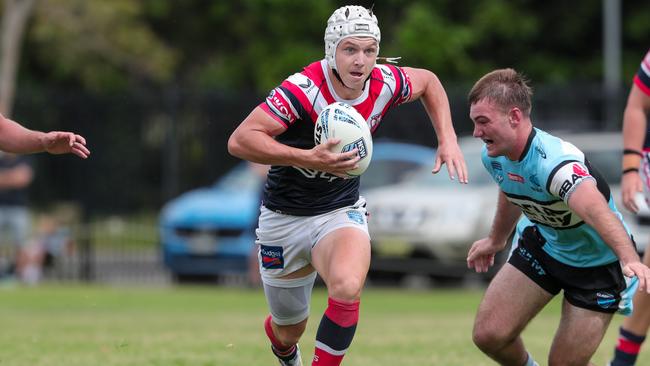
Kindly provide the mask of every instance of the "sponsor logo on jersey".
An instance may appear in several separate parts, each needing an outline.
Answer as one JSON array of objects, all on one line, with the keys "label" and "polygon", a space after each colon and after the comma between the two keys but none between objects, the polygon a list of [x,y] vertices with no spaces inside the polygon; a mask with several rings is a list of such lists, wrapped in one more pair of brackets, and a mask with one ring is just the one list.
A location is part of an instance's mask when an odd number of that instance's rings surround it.
[{"label": "sponsor logo on jersey", "polygon": [[311,79],[307,78],[306,79],[304,83],[298,83],[297,85],[300,87],[304,89],[308,89],[311,85],[312,87],[312,83]]},{"label": "sponsor logo on jersey", "polygon": [[341,153],[343,153],[351,151],[355,148],[358,150],[357,153],[361,160],[362,159],[366,157],[368,153],[364,138],[361,138],[343,147]]},{"label": "sponsor logo on jersey", "polygon": [[546,159],[547,156],[544,150],[541,149],[541,147],[537,146],[536,145],[535,149],[538,154],[544,159]]},{"label": "sponsor logo on jersey", "polygon": [[363,214],[361,212],[354,210],[350,210],[346,212],[347,215],[350,220],[358,224],[362,225],[364,222]]},{"label": "sponsor logo on jersey", "polygon": [[502,174],[496,174],[495,177],[496,182],[499,184],[501,184],[503,182],[504,178]]},{"label": "sponsor logo on jersey", "polygon": [[584,177],[589,176],[589,174],[581,165],[577,164],[573,164],[573,172],[578,175]]},{"label": "sponsor logo on jersey", "polygon": [[596,294],[597,298],[597,304],[602,308],[606,309],[612,307],[616,301],[616,299],[614,295],[609,293],[603,292],[599,292]]},{"label": "sponsor logo on jersey", "polygon": [[520,183],[524,183],[524,179],[523,177],[519,175],[514,173],[508,172],[507,175],[510,180],[513,181]]},{"label": "sponsor logo on jersey", "polygon": [[563,201],[543,202],[536,201],[525,198],[508,196],[508,200],[512,203],[520,207],[525,215],[533,222],[543,224],[555,228],[564,228],[573,227],[579,225],[582,221],[579,216],[573,215],[566,205]]},{"label": "sponsor logo on jersey", "polygon": [[570,177],[565,180],[562,184],[558,193],[559,193],[560,198],[564,199],[567,193],[571,191],[576,184],[581,181],[590,176],[590,174],[580,165],[582,164],[574,163],[572,165],[572,173]]},{"label": "sponsor logo on jersey", "polygon": [[296,119],[293,113],[289,113],[289,109],[278,94],[279,94],[275,89],[272,90],[266,100],[270,103],[270,107],[279,113],[283,117],[287,119],[291,123],[295,122]]},{"label": "sponsor logo on jersey", "polygon": [[262,260],[262,264],[263,268],[270,269],[280,269],[284,268],[283,247],[279,246],[274,246],[260,245],[260,251]]},{"label": "sponsor logo on jersey", "polygon": [[391,71],[384,69],[386,68],[381,67],[380,69],[382,73],[383,73],[385,77],[390,79],[393,80],[394,80],[394,76]]},{"label": "sponsor logo on jersey", "polygon": [[299,73],[296,74],[292,75],[287,79],[287,80],[301,88],[301,89],[305,95],[309,95],[312,90],[315,86],[314,82],[307,76],[303,74]]},{"label": "sponsor logo on jersey", "polygon": [[491,167],[492,165],[493,170],[502,170],[502,166],[501,163],[494,161],[491,162]]},{"label": "sponsor logo on jersey", "polygon": [[313,169],[303,168],[293,166],[293,168],[300,172],[303,176],[309,179],[324,179],[329,181],[330,182],[340,178],[331,174]]},{"label": "sponsor logo on jersey", "polygon": [[370,122],[369,124],[370,130],[373,130],[380,122],[382,118],[381,113],[378,113],[370,118]]}]

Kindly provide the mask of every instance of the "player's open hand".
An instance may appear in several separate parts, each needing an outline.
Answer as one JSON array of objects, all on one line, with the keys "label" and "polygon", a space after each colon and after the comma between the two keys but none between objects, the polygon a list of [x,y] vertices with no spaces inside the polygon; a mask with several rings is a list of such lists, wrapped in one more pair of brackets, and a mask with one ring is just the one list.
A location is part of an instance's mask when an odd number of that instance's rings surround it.
[{"label": "player's open hand", "polygon": [[636,276],[639,281],[639,291],[644,291],[650,294],[650,269],[644,264],[640,262],[632,262],[625,265],[622,270],[624,275],[627,277],[632,277]]},{"label": "player's open hand", "polygon": [[71,153],[85,159],[89,156],[90,152],[86,146],[86,139],[80,135],[75,134],[71,132],[52,131],[45,134],[44,141],[44,150],[51,154],[60,154]]},{"label": "player's open hand", "polygon": [[452,180],[458,177],[459,184],[460,183],[468,184],[468,176],[467,167],[462,153],[456,141],[452,143],[445,143],[438,146],[436,156],[435,165],[432,171],[433,174],[437,174],[440,170],[443,164],[447,165],[449,176]]},{"label": "player's open hand", "polygon": [[643,183],[638,173],[626,173],[628,174],[623,174],[621,182],[621,190],[622,200],[625,207],[632,212],[637,213],[639,209],[637,204],[635,198],[638,193],[643,191]]},{"label": "player's open hand", "polygon": [[495,254],[503,248],[502,246],[496,245],[492,239],[488,237],[489,238],[484,238],[474,242],[468,253],[467,260],[467,265],[469,269],[474,268],[477,273],[487,272],[490,267],[494,265]]},{"label": "player's open hand", "polygon": [[340,139],[336,138],[332,138],[321,144],[315,146],[311,151],[312,153],[310,166],[306,167],[331,174],[343,178],[349,178],[347,171],[358,168],[358,163],[360,159],[357,148],[350,151],[342,153],[335,153],[330,150],[339,143]]}]

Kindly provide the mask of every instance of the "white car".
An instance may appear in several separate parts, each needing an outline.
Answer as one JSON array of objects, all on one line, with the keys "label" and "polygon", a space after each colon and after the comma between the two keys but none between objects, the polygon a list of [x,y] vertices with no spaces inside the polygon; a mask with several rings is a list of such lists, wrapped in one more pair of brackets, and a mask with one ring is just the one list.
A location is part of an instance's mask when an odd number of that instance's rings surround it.
[{"label": "white car", "polygon": [[[445,166],[436,176],[431,174],[430,167],[414,173],[400,184],[365,191],[370,215],[369,226],[372,239],[374,268],[381,271],[386,263],[391,263],[390,270],[398,270],[398,258],[428,258],[430,263],[426,267],[419,263],[406,261],[401,263],[405,273],[414,268],[421,273],[444,276],[461,276],[468,273],[465,260],[469,248],[473,242],[487,235],[495,213],[498,189],[496,184],[482,166],[480,155],[484,142],[472,137],[463,137],[459,142],[467,163],[469,175],[469,184],[465,185],[450,180]],[[553,133],[579,147],[608,182],[617,205],[630,229],[640,250],[644,248],[650,239],[650,213],[641,194],[637,200],[642,210],[638,216],[627,211],[621,202],[620,185],[622,138],[620,133],[591,133],[577,134]],[[502,254],[500,261],[506,259]]]}]

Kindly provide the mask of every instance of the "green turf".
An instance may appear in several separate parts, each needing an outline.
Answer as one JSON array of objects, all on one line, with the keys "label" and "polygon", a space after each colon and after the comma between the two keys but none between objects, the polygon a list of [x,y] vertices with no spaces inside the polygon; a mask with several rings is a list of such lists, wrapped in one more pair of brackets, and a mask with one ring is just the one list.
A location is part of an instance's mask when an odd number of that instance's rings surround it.
[{"label": "green turf", "polygon": [[[261,328],[267,307],[261,290],[227,289],[214,287],[196,288],[133,288],[45,286],[37,288],[0,288],[0,366],[118,366],[260,366],[276,364],[268,349],[267,340]],[[374,365],[493,365],[471,342],[471,326],[475,310],[483,290],[434,290],[421,292],[377,289],[368,289],[364,294],[361,319],[354,342],[343,365],[349,366]],[[559,304],[556,300],[527,328],[524,338],[529,348],[542,365],[558,319]],[[313,339],[326,299],[322,289],[316,289],[312,303],[312,317],[302,343],[305,365],[313,352]],[[616,339],[616,329],[622,318],[618,315],[593,361],[598,365],[605,365]],[[639,365],[650,364],[650,349],[640,358]]]}]

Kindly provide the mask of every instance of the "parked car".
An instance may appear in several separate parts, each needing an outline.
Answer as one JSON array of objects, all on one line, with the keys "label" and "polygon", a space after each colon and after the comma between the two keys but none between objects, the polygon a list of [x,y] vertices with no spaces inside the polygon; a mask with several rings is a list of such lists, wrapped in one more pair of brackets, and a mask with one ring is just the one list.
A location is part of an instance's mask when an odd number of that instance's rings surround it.
[{"label": "parked car", "polygon": [[[365,192],[371,217],[369,224],[373,242],[375,269],[388,269],[399,270],[399,262],[404,270],[421,272],[435,277],[462,277],[471,272],[466,268],[466,255],[472,243],[488,234],[495,213],[498,190],[497,186],[482,165],[480,157],[483,144],[478,138],[466,137],[458,140],[468,165],[469,185],[462,185],[450,180],[444,168],[437,176],[426,169],[414,173],[407,179],[399,184],[377,188]],[[622,204],[620,195],[621,149],[622,138],[620,133],[593,133],[575,134],[559,133],[563,138],[579,147],[608,181],[617,205],[634,236],[639,247],[642,251],[650,238],[650,213],[641,196],[638,200],[641,213],[637,216],[627,211]],[[402,258],[425,258],[429,261],[403,261]],[[499,259],[503,261],[506,256],[502,254]],[[487,278],[496,272],[491,270]]]},{"label": "parked car", "polygon": [[[228,173],[214,185],[190,191],[170,201],[163,207],[160,217],[160,236],[162,256],[164,264],[171,272],[175,280],[181,282],[200,279],[213,278],[224,275],[245,273],[248,269],[249,263],[248,258],[251,253],[255,239],[254,232],[257,222],[263,179],[263,175],[255,173],[245,161]],[[368,169],[361,178],[361,191],[372,189],[385,185],[398,183],[410,173],[423,167],[432,168],[435,155],[435,149],[418,145],[380,140],[375,141],[372,161]]]}]

